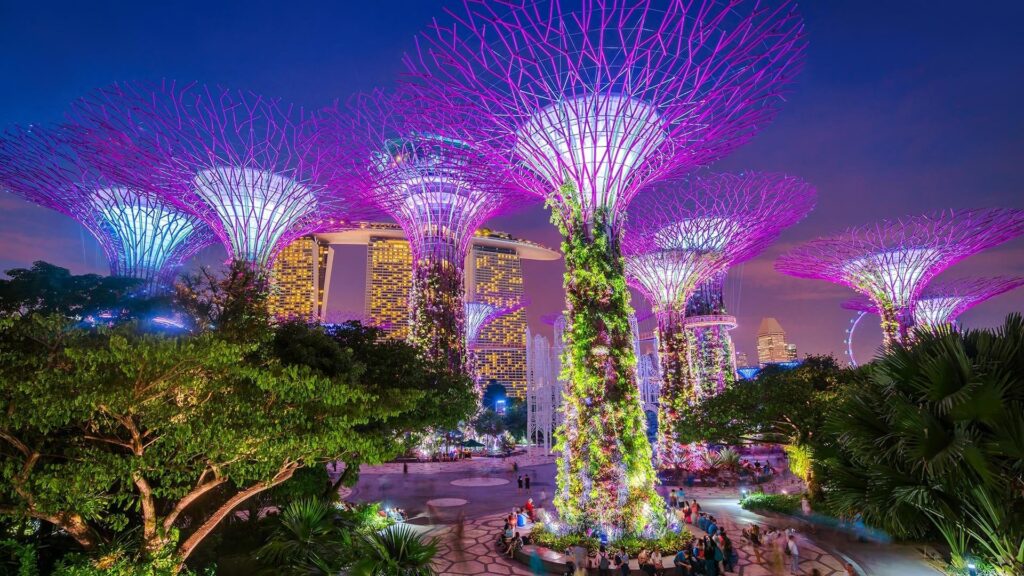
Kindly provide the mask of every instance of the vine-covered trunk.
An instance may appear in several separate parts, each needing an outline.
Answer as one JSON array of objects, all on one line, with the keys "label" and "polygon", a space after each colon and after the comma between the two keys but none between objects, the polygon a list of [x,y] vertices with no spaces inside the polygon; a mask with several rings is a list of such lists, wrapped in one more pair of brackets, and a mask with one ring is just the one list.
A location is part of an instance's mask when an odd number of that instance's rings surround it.
[{"label": "vine-covered trunk", "polygon": [[455,263],[445,259],[421,259],[414,263],[410,306],[411,312],[410,341],[421,349],[432,360],[440,361],[454,373],[466,373],[466,353],[464,327],[464,292],[462,262]]},{"label": "vine-covered trunk", "polygon": [[881,318],[881,326],[883,334],[883,349],[889,349],[896,344],[902,343],[899,315],[895,309],[889,306],[882,306],[878,308]]},{"label": "vine-covered trunk", "polygon": [[662,506],[655,490],[656,477],[651,460],[651,448],[646,435],[646,424],[635,376],[635,359],[629,322],[630,306],[617,230],[609,224],[607,212],[598,212],[592,222],[585,222],[579,210],[569,206],[566,214],[555,214],[555,220],[561,229],[566,265],[565,283],[568,317],[562,375],[567,384],[564,399],[564,421],[558,432],[558,448],[561,452],[555,505],[565,524],[578,528],[612,529],[628,533],[637,533],[660,522]]},{"label": "vine-covered trunk", "polygon": [[694,343],[693,363],[694,378],[699,396],[708,396],[718,394],[734,383],[736,371],[734,349],[730,334],[724,325],[709,325],[690,329],[692,342]]},{"label": "vine-covered trunk", "polygon": [[680,451],[676,436],[676,428],[682,408],[693,398],[695,387],[694,375],[691,368],[691,336],[683,326],[685,312],[682,308],[663,309],[657,312],[659,343],[659,358],[662,370],[662,383],[659,398],[658,431],[658,456],[660,465],[667,467],[678,461]]}]

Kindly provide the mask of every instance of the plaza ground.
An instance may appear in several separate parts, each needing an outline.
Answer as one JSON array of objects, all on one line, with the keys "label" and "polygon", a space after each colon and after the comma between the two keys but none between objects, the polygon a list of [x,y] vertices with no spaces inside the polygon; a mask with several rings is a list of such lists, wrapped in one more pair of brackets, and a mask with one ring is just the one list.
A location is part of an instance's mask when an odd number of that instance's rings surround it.
[{"label": "plaza ground", "polygon": [[[401,463],[363,467],[358,484],[344,497],[361,502],[377,501],[404,509],[411,524],[440,539],[440,550],[436,564],[439,573],[465,576],[489,574],[530,575],[527,567],[499,553],[495,545],[505,515],[532,497],[536,506],[550,510],[555,486],[555,467],[552,459],[540,453],[506,459],[484,458],[448,463],[410,463],[406,474]],[[925,562],[920,552],[912,546],[858,542],[850,535],[823,529],[811,533],[803,522],[778,516],[768,517],[739,508],[736,488],[694,488],[686,490],[687,498],[697,498],[704,510],[716,516],[737,547],[740,561],[735,574],[742,576],[764,576],[773,573],[770,554],[765,550],[761,564],[757,561],[751,548],[742,541],[741,530],[751,523],[796,529],[800,554],[800,574],[810,574],[815,567],[825,576],[841,576],[845,562],[852,562],[861,574],[884,576],[934,576],[941,574]],[[767,490],[796,487],[796,481],[786,474]],[[517,478],[519,474],[531,476],[531,490],[518,489]],[[779,574],[789,574],[788,557],[779,559],[787,565]],[[695,527],[691,527],[693,534],[704,535]],[[518,472],[513,471],[513,461],[519,464]],[[661,486],[659,492],[666,493],[669,486]]]}]

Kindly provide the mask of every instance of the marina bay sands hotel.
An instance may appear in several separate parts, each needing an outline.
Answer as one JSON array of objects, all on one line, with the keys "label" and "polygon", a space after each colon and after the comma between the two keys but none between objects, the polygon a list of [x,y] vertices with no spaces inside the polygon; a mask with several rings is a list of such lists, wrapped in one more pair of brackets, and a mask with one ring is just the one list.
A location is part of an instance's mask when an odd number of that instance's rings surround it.
[{"label": "marina bay sands hotel", "polygon": [[[282,317],[317,319],[324,322],[343,321],[349,318],[333,318],[330,305],[332,277],[337,283],[334,272],[337,246],[366,246],[366,271],[365,308],[362,319],[380,327],[395,339],[408,336],[412,256],[403,232],[397,225],[384,223],[360,223],[357,228],[312,235],[298,239],[283,250],[275,262],[272,273],[271,312]],[[561,254],[543,246],[502,233],[481,228],[475,236],[465,264],[466,298],[470,301],[505,303],[523,298],[522,260],[558,260]],[[510,393],[519,396],[525,395],[526,318],[524,309],[520,309],[494,321],[482,330],[475,346],[478,372],[486,380],[494,379],[505,385]]]}]

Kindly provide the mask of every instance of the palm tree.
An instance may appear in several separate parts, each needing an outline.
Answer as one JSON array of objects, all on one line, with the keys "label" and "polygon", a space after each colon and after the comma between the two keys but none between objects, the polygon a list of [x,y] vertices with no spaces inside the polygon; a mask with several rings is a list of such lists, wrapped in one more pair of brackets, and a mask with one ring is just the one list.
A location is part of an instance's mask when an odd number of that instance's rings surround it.
[{"label": "palm tree", "polygon": [[294,576],[313,576],[337,574],[342,566],[340,560],[343,549],[349,545],[348,539],[335,523],[333,506],[321,499],[307,498],[290,502],[280,515],[279,523],[266,544],[257,551],[256,558],[267,567],[266,573]]},{"label": "palm tree", "polygon": [[433,569],[432,563],[438,549],[436,537],[426,541],[411,527],[405,524],[396,524],[382,530],[363,534],[362,539],[365,555],[353,568],[352,573],[356,576],[433,576],[437,573]]},{"label": "palm tree", "polygon": [[1024,397],[1024,322],[1019,315],[1010,315],[998,330],[921,332],[908,347],[896,347],[869,367],[862,386],[855,387],[830,415],[826,428],[835,440],[836,453],[830,460],[826,499],[839,513],[862,513],[865,521],[903,538],[940,534],[952,550],[954,563],[963,563],[968,555],[980,556],[1005,574],[1024,574]]}]

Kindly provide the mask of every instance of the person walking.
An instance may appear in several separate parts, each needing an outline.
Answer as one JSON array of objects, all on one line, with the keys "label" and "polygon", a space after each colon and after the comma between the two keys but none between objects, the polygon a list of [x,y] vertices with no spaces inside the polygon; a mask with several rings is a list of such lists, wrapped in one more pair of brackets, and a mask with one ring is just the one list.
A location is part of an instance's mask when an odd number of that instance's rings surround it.
[{"label": "person walking", "polygon": [[669,490],[669,506],[673,509],[677,508],[678,503],[676,490],[673,488]]},{"label": "person walking", "polygon": [[517,476],[517,489],[520,493],[523,489],[524,485],[524,480],[522,475]]},{"label": "person walking", "polygon": [[525,489],[530,492],[531,484],[531,478],[529,474],[530,473],[527,473],[524,478]]},{"label": "person walking", "polygon": [[530,558],[530,568],[532,576],[543,576],[547,574],[547,572],[544,567],[543,561],[536,547],[532,551]]},{"label": "person walking", "polygon": [[790,570],[792,574],[797,574],[799,570],[799,549],[793,535],[789,533],[787,540],[786,554],[790,556]]}]

